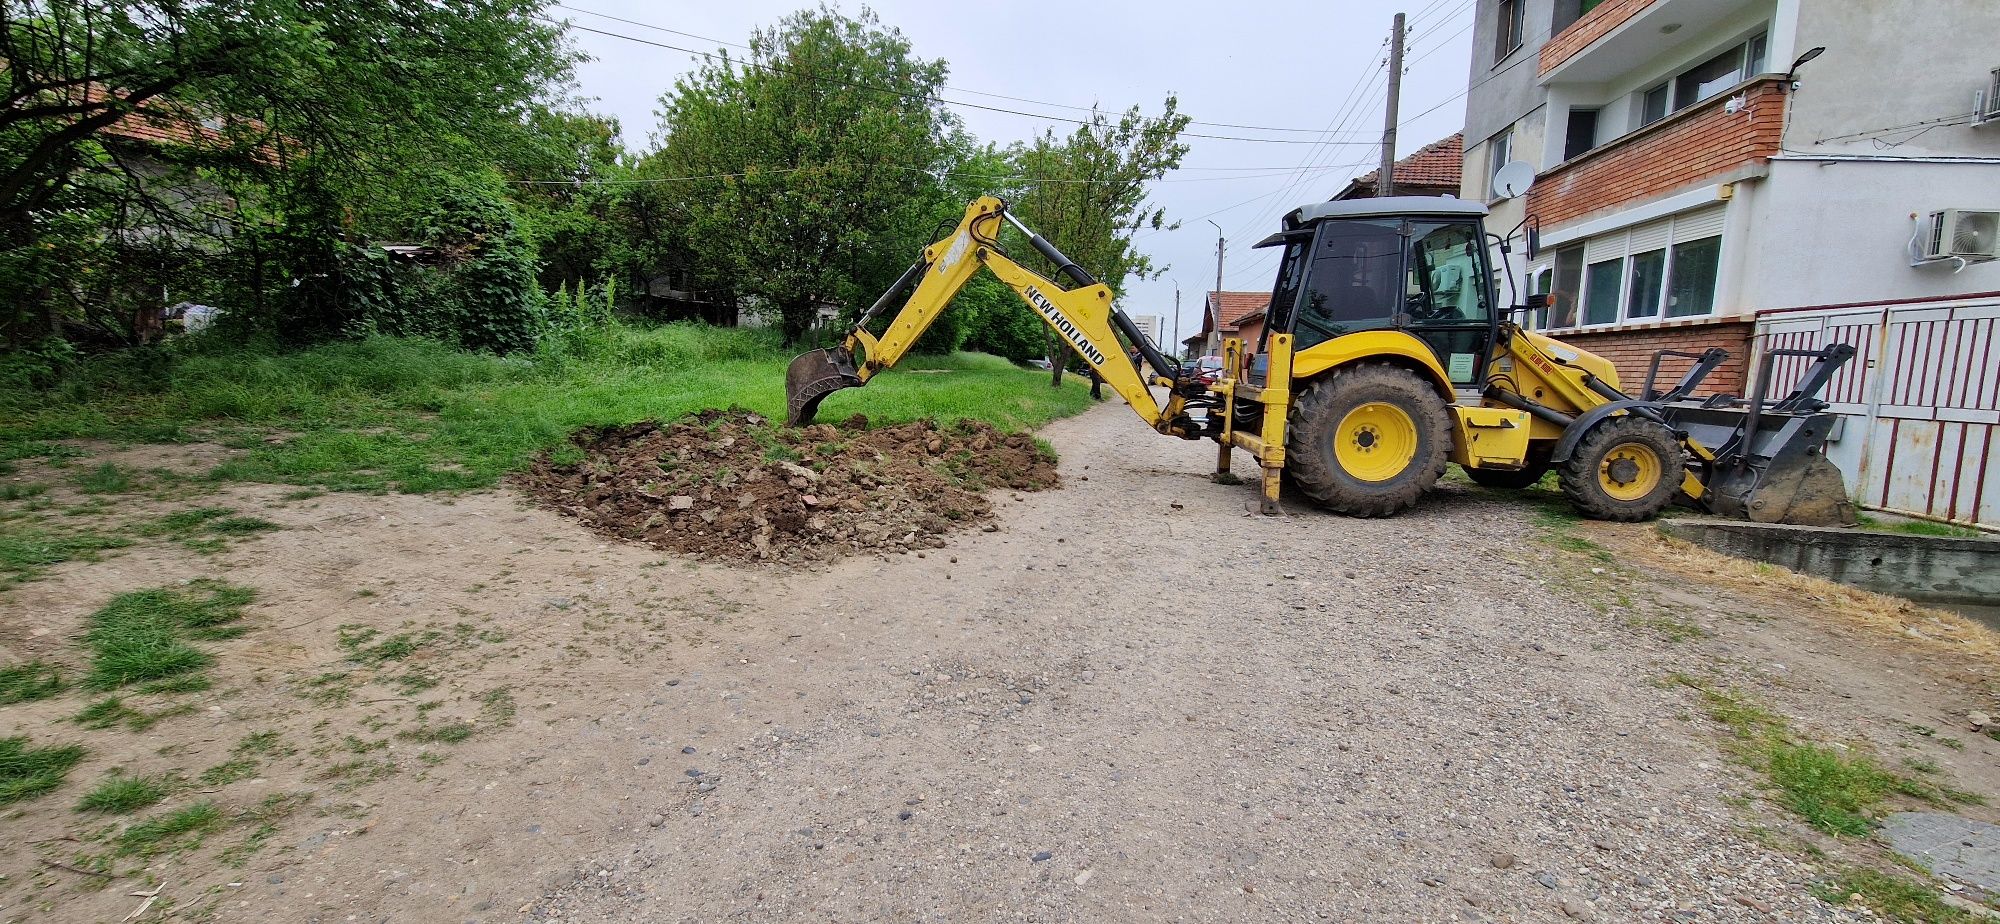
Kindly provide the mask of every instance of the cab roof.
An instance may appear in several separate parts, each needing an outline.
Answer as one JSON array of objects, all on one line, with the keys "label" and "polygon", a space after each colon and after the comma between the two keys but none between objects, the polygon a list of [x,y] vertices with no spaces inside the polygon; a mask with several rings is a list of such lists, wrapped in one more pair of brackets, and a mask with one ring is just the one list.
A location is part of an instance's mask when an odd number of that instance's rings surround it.
[{"label": "cab roof", "polygon": [[1307,204],[1288,212],[1283,219],[1283,226],[1288,230],[1306,226],[1325,219],[1421,216],[1464,217],[1483,217],[1489,212],[1483,204],[1445,196],[1395,196],[1391,197],[1326,201]]}]

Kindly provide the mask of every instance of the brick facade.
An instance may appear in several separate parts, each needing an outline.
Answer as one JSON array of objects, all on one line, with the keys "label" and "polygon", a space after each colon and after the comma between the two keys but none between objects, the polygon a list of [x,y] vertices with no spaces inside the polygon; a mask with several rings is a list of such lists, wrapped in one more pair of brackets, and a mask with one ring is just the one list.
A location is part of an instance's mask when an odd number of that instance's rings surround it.
[{"label": "brick facade", "polygon": [[[1712,346],[1729,350],[1730,358],[1716,369],[1696,391],[1697,395],[1731,394],[1742,395],[1747,387],[1747,369],[1755,322],[1747,318],[1669,322],[1646,328],[1552,331],[1546,333],[1563,343],[1590,352],[1611,361],[1618,368],[1621,389],[1636,396],[1643,385],[1654,354],[1660,349],[1697,353]],[[1658,388],[1668,388],[1688,369],[1689,361],[1670,357],[1662,363]]]},{"label": "brick facade", "polygon": [[[1785,102],[1782,77],[1749,81],[1732,92],[1722,93],[1619,140],[1544,172],[1528,192],[1528,212],[1538,216],[1545,227],[1553,227],[1598,211],[1653,198],[1724,175],[1747,165],[1764,163],[1780,150]],[[1746,105],[1734,112],[1727,111],[1727,102],[1740,94]]]},{"label": "brick facade", "polygon": [[1604,0],[1595,9],[1576,20],[1544,45],[1539,55],[1538,74],[1545,74],[1637,15],[1657,0]]}]

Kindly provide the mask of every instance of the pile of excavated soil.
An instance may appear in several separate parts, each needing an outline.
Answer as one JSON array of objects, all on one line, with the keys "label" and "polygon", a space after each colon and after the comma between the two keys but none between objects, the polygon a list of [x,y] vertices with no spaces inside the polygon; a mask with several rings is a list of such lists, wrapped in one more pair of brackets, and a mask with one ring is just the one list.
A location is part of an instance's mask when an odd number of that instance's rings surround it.
[{"label": "pile of excavated soil", "polygon": [[983,423],[963,419],[947,427],[929,420],[872,429],[861,414],[839,423],[787,429],[751,412],[708,410],[672,423],[649,422],[579,431],[571,437],[575,451],[544,453],[517,482],[537,501],[574,516],[597,531],[671,551],[705,557],[768,561],[818,561],[856,552],[901,551],[943,546],[942,534],[990,518],[991,506],[980,492],[990,489],[1040,490],[1058,484],[1054,459],[1028,435],[1006,435]]}]

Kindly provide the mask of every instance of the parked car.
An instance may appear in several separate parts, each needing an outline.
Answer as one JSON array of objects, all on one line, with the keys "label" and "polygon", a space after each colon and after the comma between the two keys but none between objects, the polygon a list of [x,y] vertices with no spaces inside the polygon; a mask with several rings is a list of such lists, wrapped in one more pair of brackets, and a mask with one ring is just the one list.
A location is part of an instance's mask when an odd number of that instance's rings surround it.
[{"label": "parked car", "polygon": [[1030,367],[1046,371],[1053,371],[1052,363],[1046,359],[1037,358],[1028,360],[1025,362]]},{"label": "parked car", "polygon": [[1213,385],[1220,377],[1223,366],[1222,357],[1213,355],[1200,357],[1195,364],[1195,377],[1202,385]]}]

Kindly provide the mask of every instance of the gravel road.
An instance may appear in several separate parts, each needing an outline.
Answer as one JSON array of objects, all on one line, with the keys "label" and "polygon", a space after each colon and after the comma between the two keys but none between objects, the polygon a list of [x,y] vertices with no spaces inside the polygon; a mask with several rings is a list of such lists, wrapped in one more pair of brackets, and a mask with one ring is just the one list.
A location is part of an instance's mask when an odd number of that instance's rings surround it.
[{"label": "gravel road", "polygon": [[1063,490],[1002,498],[998,531],[964,535],[925,556],[851,560],[820,571],[744,574],[740,609],[713,644],[629,689],[602,690],[601,713],[552,750],[519,800],[530,805],[582,786],[610,832],[585,856],[545,858],[542,894],[492,910],[494,920],[633,921],[817,920],[840,921],[1680,921],[1859,920],[1807,896],[1812,870],[1748,837],[1743,782],[1686,714],[1686,695],[1658,687],[1663,643],[1574,599],[1548,573],[1552,550],[1535,540],[1528,506],[1448,487],[1410,514],[1381,522],[1344,519],[1301,508],[1282,520],[1245,515],[1252,488],[1209,484],[1214,446],[1150,438],[1113,404],[1045,430],[1062,455]]}]

